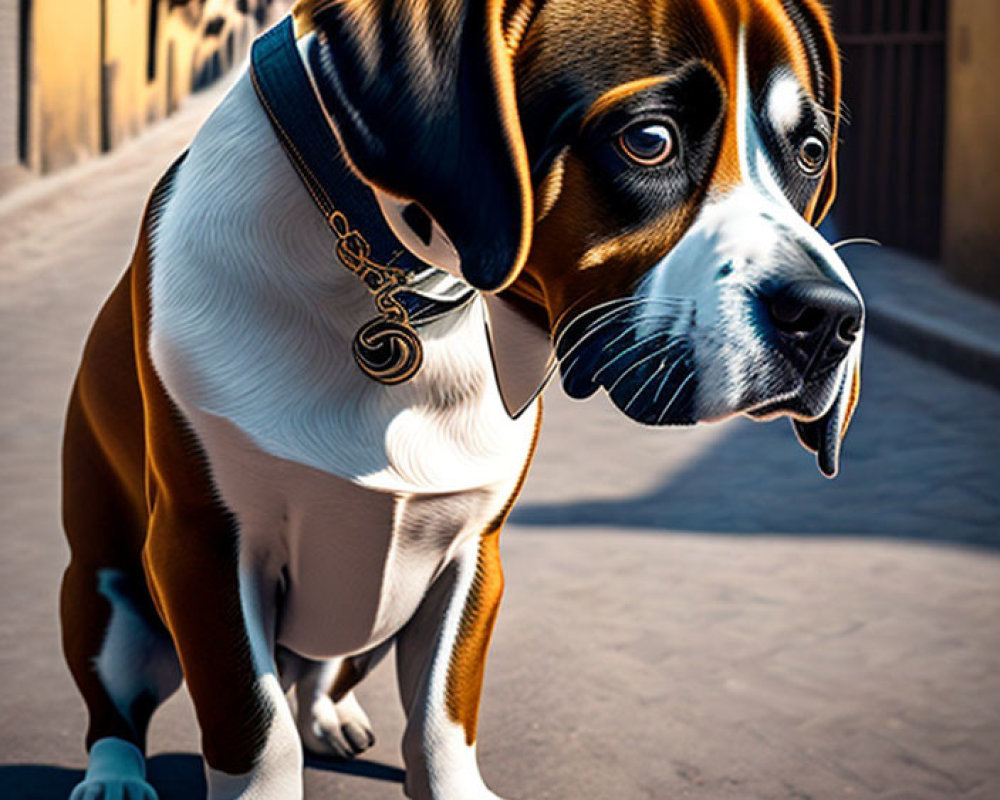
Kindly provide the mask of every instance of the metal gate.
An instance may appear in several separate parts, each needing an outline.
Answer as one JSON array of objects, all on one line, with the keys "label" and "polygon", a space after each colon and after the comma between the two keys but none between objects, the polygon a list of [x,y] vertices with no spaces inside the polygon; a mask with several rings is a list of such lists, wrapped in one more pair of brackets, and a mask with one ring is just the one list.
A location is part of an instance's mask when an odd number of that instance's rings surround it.
[{"label": "metal gate", "polygon": [[945,119],[947,0],[832,0],[832,9],[837,37],[842,50],[844,73],[844,100],[847,112],[840,153],[840,189],[833,213],[839,235],[845,236],[870,236],[890,245],[932,258],[940,254]]}]

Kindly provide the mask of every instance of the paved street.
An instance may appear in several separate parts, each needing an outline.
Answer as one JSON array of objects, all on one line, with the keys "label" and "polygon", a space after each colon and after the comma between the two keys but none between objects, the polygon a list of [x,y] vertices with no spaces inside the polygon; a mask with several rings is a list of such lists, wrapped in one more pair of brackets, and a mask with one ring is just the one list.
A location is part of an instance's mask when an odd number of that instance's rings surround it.
[{"label": "paved street", "polygon": [[[825,482],[784,421],[760,426],[746,421],[676,432],[642,430],[618,415],[603,396],[579,405],[550,390],[539,456],[503,544],[508,587],[489,664],[479,746],[484,775],[496,792],[511,800],[590,798],[602,800],[832,800],[995,800],[1000,794],[1000,395],[872,340],[866,354],[861,405],[836,482]],[[0,798],[62,800],[82,773],[84,712],[59,653],[56,612],[57,585],[68,555],[58,525],[58,451],[62,411],[85,331],[131,251],[141,208],[150,187],[221,94],[216,89],[192,99],[176,116],[110,156],[0,198],[0,537]],[[360,690],[380,741],[362,761],[348,766],[312,763],[305,774],[309,799],[375,800],[401,799],[401,715],[388,662]],[[181,692],[158,714],[151,732],[151,774],[162,800],[189,800],[203,791],[197,733],[188,697]]]}]

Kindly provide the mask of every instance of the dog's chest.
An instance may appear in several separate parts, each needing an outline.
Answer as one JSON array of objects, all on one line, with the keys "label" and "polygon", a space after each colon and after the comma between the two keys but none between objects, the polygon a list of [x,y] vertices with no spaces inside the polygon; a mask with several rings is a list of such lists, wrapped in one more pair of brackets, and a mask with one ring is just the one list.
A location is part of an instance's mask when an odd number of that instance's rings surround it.
[{"label": "dog's chest", "polygon": [[392,636],[409,620],[454,548],[470,538],[478,536],[503,505],[512,487],[504,486],[453,495],[418,497],[371,496],[370,490],[360,490],[365,496],[346,490],[326,507],[336,506],[338,521],[333,532],[325,515],[317,516],[317,505],[310,505],[309,519],[300,520],[287,532],[291,550],[287,585],[278,626],[278,642],[302,654],[319,657],[368,649]]},{"label": "dog's chest", "polygon": [[[243,569],[281,586],[276,627],[279,642],[304,655],[322,657],[365,650],[395,633],[411,616],[431,583],[459,543],[480,533],[505,504],[529,458],[538,410],[512,421],[503,410],[492,376],[480,309],[476,304],[424,331],[425,363],[418,378],[403,387],[382,387],[361,374],[350,356],[350,340],[337,328],[359,305],[363,314],[372,314],[366,303],[352,302],[349,282],[344,305],[322,291],[282,296],[276,286],[269,292],[243,285],[203,285],[190,293],[171,283],[192,261],[168,261],[153,254],[151,355],[162,381],[198,437],[221,499],[238,520]],[[190,310],[196,296],[211,303]]]},{"label": "dog's chest", "polygon": [[155,228],[151,256],[151,357],[166,387],[179,404],[228,420],[265,453],[380,490],[413,493],[455,492],[491,485],[520,470],[533,432],[532,414],[510,420],[495,385],[481,299],[420,330],[425,355],[423,368],[412,381],[388,388],[362,375],[351,357],[351,343],[357,330],[377,314],[371,294],[334,256],[334,238],[277,142],[248,80],[243,78],[200,131],[178,173]]},{"label": "dog's chest", "polygon": [[221,498],[239,520],[241,560],[246,569],[285,584],[279,629],[282,642],[304,654],[327,655],[364,649],[404,624],[457,543],[478,532],[502,508],[529,458],[538,409],[513,420],[507,415],[494,380],[481,299],[420,330],[425,356],[420,374],[402,386],[382,387],[362,374],[351,357],[351,342],[357,329],[376,314],[370,294],[333,256],[333,237],[279,147],[247,80],[242,80],[197,136],[159,213],[151,237],[149,354],[164,386],[197,435]]},{"label": "dog's chest", "polygon": [[265,598],[280,597],[275,606],[261,609],[273,621],[279,643],[303,655],[319,658],[365,651],[395,634],[411,617],[428,588],[458,546],[481,533],[504,507],[516,484],[517,476],[494,485],[455,493],[409,494],[377,491],[301,464],[280,460],[254,446],[233,424],[193,409],[190,419],[208,455],[219,494],[238,520],[241,578],[249,587],[274,586],[277,591],[254,592]]}]

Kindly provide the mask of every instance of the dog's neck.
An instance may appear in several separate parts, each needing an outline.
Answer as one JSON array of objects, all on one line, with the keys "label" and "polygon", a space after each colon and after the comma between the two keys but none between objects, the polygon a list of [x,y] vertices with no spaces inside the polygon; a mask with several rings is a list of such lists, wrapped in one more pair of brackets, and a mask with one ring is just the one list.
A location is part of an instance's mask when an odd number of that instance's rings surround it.
[{"label": "dog's neck", "polygon": [[[330,67],[322,58],[321,35],[309,34],[292,43],[289,25],[272,31],[254,48],[254,84],[289,159],[325,216],[349,197],[358,212],[346,214],[362,238],[371,230],[381,232],[391,245],[380,248],[384,254],[392,244],[399,245],[393,256],[394,266],[398,263],[408,275],[405,289],[393,294],[411,312],[414,324],[441,317],[471,301],[473,292],[462,279],[459,257],[444,231],[415,204],[393,198],[362,181],[345,160],[332,113]],[[505,405],[512,416],[518,416],[531,402],[553,372],[554,360],[548,338],[548,324],[541,290],[526,279],[498,297],[488,297],[491,358]],[[309,126],[302,121],[310,117],[300,105],[316,99]],[[290,82],[291,98],[282,94],[284,80]],[[377,250],[372,248],[374,270],[378,270]],[[335,160],[328,156],[330,149],[338,152]]]}]

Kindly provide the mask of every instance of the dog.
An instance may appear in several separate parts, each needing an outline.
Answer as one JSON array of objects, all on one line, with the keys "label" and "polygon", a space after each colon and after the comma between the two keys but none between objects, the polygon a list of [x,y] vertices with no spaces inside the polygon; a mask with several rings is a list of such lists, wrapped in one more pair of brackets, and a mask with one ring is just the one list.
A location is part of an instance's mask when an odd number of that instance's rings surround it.
[{"label": "dog", "polygon": [[[147,726],[156,707],[186,680],[197,714],[211,798],[301,798],[303,751],[349,759],[372,745],[371,725],[352,690],[393,645],[407,722],[403,743],[406,793],[415,800],[492,799],[475,762],[477,717],[484,662],[503,587],[497,536],[526,477],[541,419],[540,389],[556,370],[572,398],[604,391],[626,416],[650,426],[686,425],[743,414],[762,420],[785,415],[827,476],[836,473],[841,442],[856,403],[865,308],[844,263],[814,228],[834,200],[841,71],[829,20],[819,0],[318,0],[300,5],[261,50],[150,197],[132,263],[102,309],[85,347],[66,419],[63,520],[72,553],[60,595],[64,653],[89,712],[87,773],[71,798],[156,798],[143,766]],[[301,72],[297,95],[284,82]]]}]

